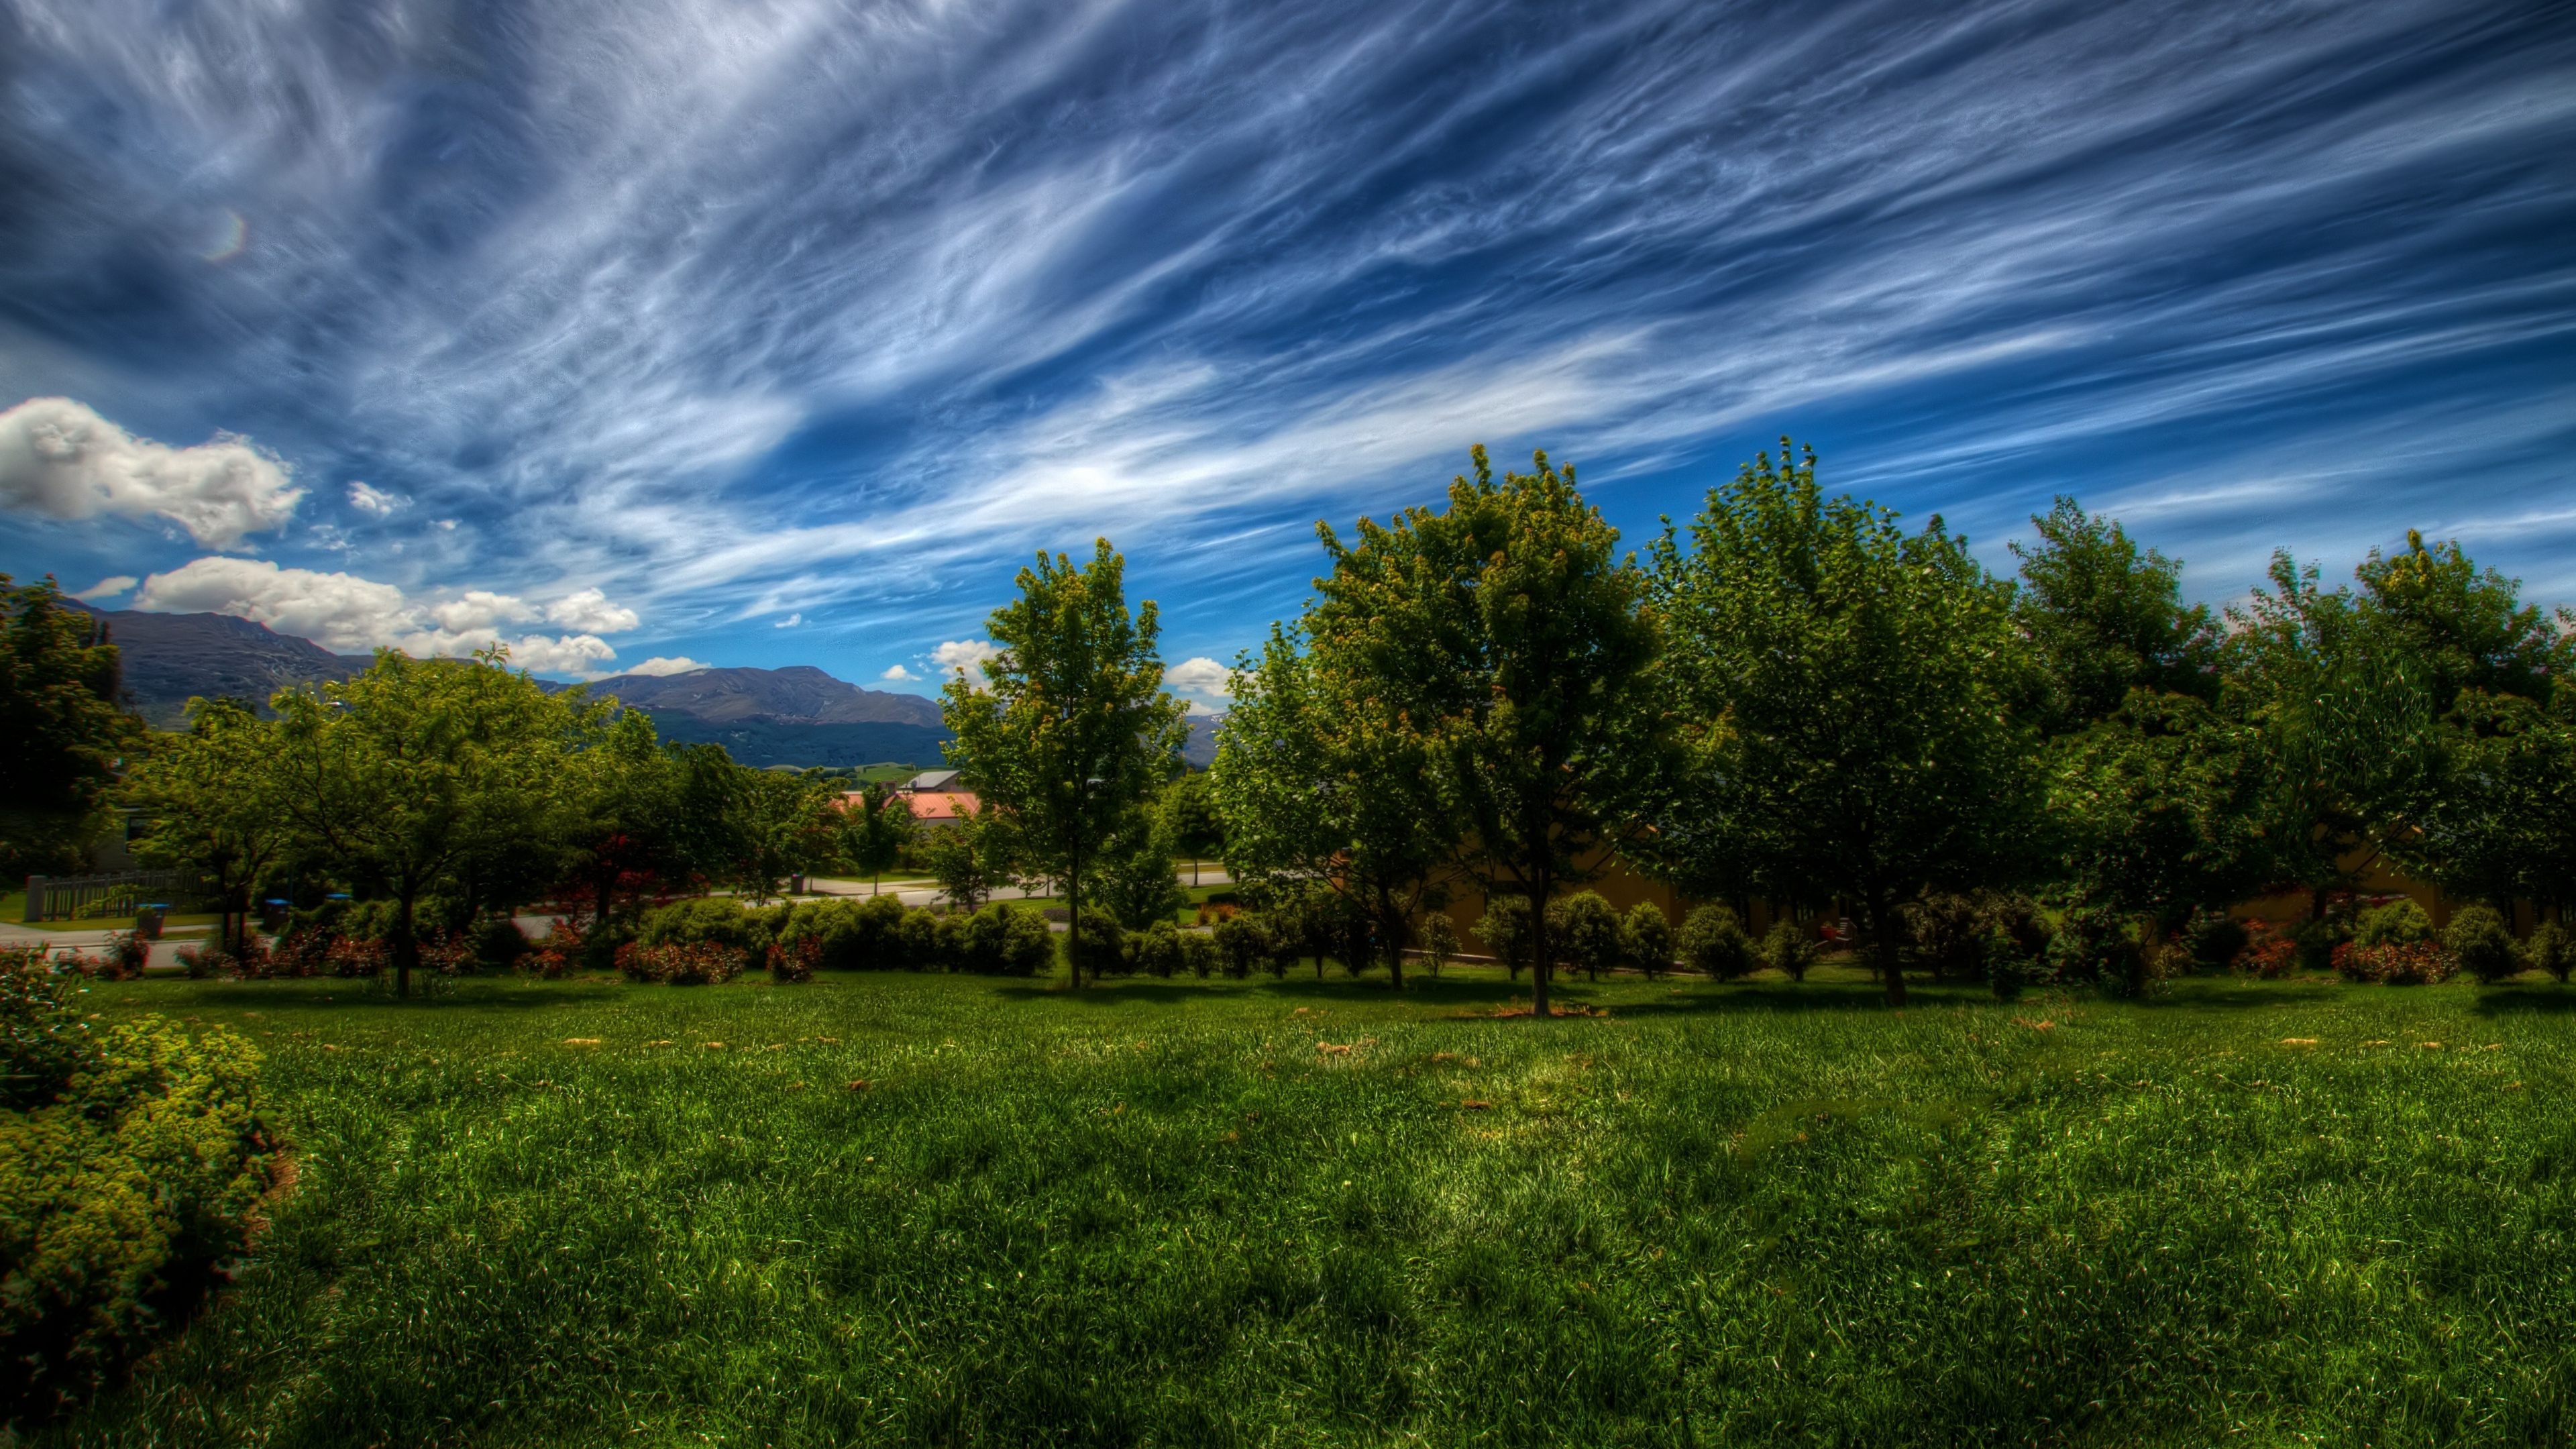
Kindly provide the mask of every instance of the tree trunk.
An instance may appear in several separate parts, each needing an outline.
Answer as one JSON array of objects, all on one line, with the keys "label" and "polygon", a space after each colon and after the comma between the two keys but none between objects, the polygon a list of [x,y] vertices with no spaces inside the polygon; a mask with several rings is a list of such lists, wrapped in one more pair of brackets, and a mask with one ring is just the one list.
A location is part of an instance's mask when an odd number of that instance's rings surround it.
[{"label": "tree trunk", "polygon": [[1549,996],[1552,972],[1552,942],[1549,937],[1546,907],[1553,883],[1542,877],[1530,899],[1529,922],[1534,995],[1533,1016],[1541,1019],[1551,1015]]},{"label": "tree trunk", "polygon": [[1387,926],[1387,954],[1390,966],[1393,989],[1400,993],[1404,987],[1403,973],[1407,918],[1400,912],[1391,907],[1381,915]]},{"label": "tree trunk", "polygon": [[415,888],[406,888],[398,894],[398,917],[393,951],[398,999],[408,999],[410,975],[417,958],[417,945],[414,934],[414,909],[416,892]]},{"label": "tree trunk", "polygon": [[1869,908],[1884,984],[1886,1005],[1901,1009],[1906,1003],[1906,992],[1902,972],[1898,938],[1894,929],[1893,909],[1885,889],[1872,889],[1869,898]]},{"label": "tree trunk", "polygon": [[1082,984],[1079,951],[1081,925],[1080,908],[1080,849],[1077,841],[1070,852],[1071,866],[1066,887],[1068,910],[1067,956],[1071,987],[1078,990]]}]

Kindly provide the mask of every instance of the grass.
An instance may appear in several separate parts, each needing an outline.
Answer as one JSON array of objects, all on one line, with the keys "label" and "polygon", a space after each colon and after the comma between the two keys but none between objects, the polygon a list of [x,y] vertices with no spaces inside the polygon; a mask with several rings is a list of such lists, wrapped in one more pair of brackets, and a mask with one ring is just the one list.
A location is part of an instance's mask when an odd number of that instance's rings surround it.
[{"label": "grass", "polygon": [[100,984],[102,1012],[158,1011],[248,1031],[266,1050],[270,1119],[295,1148],[300,1183],[229,1296],[115,1396],[36,1442],[91,1445],[1236,1444],[2555,1444],[2576,1430],[2576,1109],[2567,1062],[2574,993],[2542,982],[2489,990],[2194,981],[2143,1005],[2058,997],[2006,1006],[1932,987],[1892,1014],[1856,974],[1828,967],[1805,984],[1567,983],[1563,997],[1607,1016],[1498,1020],[1512,986],[1474,971],[1394,995],[1380,981],[1126,982],[1072,994],[1050,984],[896,974],[703,989],[470,981],[452,999],[394,1005],[333,982]]}]

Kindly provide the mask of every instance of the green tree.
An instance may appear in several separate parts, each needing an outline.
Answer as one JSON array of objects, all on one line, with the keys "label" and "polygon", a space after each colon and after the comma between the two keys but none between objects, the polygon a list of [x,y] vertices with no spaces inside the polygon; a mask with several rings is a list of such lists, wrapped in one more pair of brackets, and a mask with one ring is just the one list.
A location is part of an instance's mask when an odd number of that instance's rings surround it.
[{"label": "green tree", "polygon": [[732,845],[730,875],[738,887],[764,903],[779,893],[789,878],[825,868],[837,855],[842,831],[836,791],[798,775],[739,767],[727,814]]},{"label": "green tree", "polygon": [[9,876],[77,870],[83,848],[104,829],[103,807],[125,758],[137,750],[146,736],[142,721],[120,707],[121,662],[106,625],[65,605],[52,578],[20,587],[0,573],[0,873]]},{"label": "green tree", "polygon": [[[1078,948],[1086,877],[1099,868],[1102,847],[1124,830],[1149,796],[1176,772],[1186,731],[1184,704],[1161,690],[1158,610],[1149,599],[1131,617],[1124,596],[1122,558],[1101,538],[1087,566],[1043,554],[1017,577],[1020,597],[989,616],[988,632],[1002,652],[982,665],[983,685],[959,675],[943,691],[943,719],[956,738],[946,753],[983,800],[1017,816],[1030,862],[1039,873],[1064,881],[1070,912],[1069,946]],[[1068,952],[1073,983],[1080,986],[1082,954]]]},{"label": "green tree", "polygon": [[241,953],[252,889],[292,839],[293,831],[281,799],[277,731],[234,700],[189,700],[190,731],[163,739],[126,777],[123,799],[152,823],[150,833],[135,845],[136,854],[147,863],[196,871],[210,882],[220,906],[219,939],[226,952]]},{"label": "green tree", "polygon": [[2376,548],[2354,571],[2361,590],[2357,606],[2393,638],[2395,648],[2413,661],[2434,717],[2447,716],[2465,690],[2546,702],[2554,680],[2568,676],[2570,641],[2537,608],[2521,602],[2518,583],[2491,569],[2480,570],[2455,541],[2429,547],[2419,531],[2409,530],[2407,551],[2385,558]]},{"label": "green tree", "polygon": [[1189,899],[1178,883],[1174,844],[1167,817],[1155,812],[1139,811],[1125,831],[1108,842],[1100,852],[1095,887],[1101,903],[1127,929],[1142,930],[1158,922],[1169,923]]},{"label": "green tree", "polygon": [[1639,827],[1635,782],[1654,778],[1665,735],[1657,680],[1658,632],[1641,608],[1647,577],[1617,550],[1618,534],[1580,496],[1574,474],[1535,454],[1533,471],[1495,478],[1483,448],[1476,448],[1473,475],[1454,478],[1442,511],[1413,507],[1383,526],[1363,518],[1348,545],[1326,524],[1318,529],[1333,564],[1304,625],[1319,671],[1356,714],[1349,728],[1386,740],[1385,752],[1418,765],[1437,810],[1416,828],[1450,847],[1452,864],[1493,896],[1512,895],[1538,904],[1530,915],[1535,1014],[1546,1015],[1555,954],[1544,908],[1558,890],[1597,877],[1612,849]]},{"label": "green tree", "polygon": [[382,649],[369,669],[352,679],[278,693],[280,803],[289,821],[345,874],[383,886],[394,902],[397,920],[391,936],[398,994],[406,996],[418,953],[413,921],[418,900],[473,857],[527,838],[559,836],[566,823],[571,757],[597,740],[609,708],[577,690],[551,695],[526,674],[505,668],[506,652],[496,648],[470,659],[416,660]]},{"label": "green tree", "polygon": [[885,782],[869,782],[845,808],[842,852],[856,869],[870,875],[873,895],[884,871],[896,865],[918,837],[918,825],[907,798]]},{"label": "green tree", "polygon": [[1316,655],[1299,647],[1301,629],[1275,625],[1258,662],[1246,658],[1233,673],[1231,711],[1208,779],[1228,840],[1228,865],[1239,880],[1313,886],[1336,893],[1372,925],[1371,940],[1384,948],[1396,987],[1403,985],[1402,947],[1410,919],[1445,899],[1431,883],[1456,846],[1438,827],[1442,807],[1426,773],[1421,739],[1368,706],[1373,681],[1346,672],[1330,673]]},{"label": "green tree", "polygon": [[978,911],[995,890],[1016,880],[1021,854],[1019,834],[1013,817],[987,803],[980,803],[975,811],[959,813],[953,822],[923,830],[918,850],[928,874],[940,883],[943,895],[961,910]]},{"label": "green tree", "polygon": [[1188,855],[1193,863],[1193,887],[1199,883],[1198,863],[1209,856],[1223,858],[1226,848],[1225,820],[1219,809],[1209,772],[1193,770],[1170,783],[1161,797],[1160,809],[1177,850]]},{"label": "green tree", "polygon": [[2014,618],[2033,648],[2043,692],[2034,712],[2049,734],[2067,732],[2109,717],[2134,689],[2211,700],[2217,696],[2220,628],[2206,606],[2184,604],[2180,595],[2181,564],[2150,548],[2142,552],[2115,520],[2085,512],[2071,497],[2060,496],[2050,514],[2031,518],[2040,540],[2036,546],[2009,545],[2021,564]]},{"label": "green tree", "polygon": [[1670,528],[1656,547],[1657,595],[1674,648],[1675,702],[1690,723],[1689,780],[1670,797],[1714,813],[1717,826],[1699,826],[1713,875],[1741,860],[1770,895],[1782,898],[1828,893],[1858,902],[1866,912],[1888,1003],[1904,1003],[1897,905],[1926,888],[1983,885],[2016,871],[2040,800],[2027,731],[2008,708],[2027,678],[2008,587],[1990,578],[1936,516],[1920,533],[1904,533],[1889,510],[1817,489],[1812,451],[1799,458],[1785,439],[1777,463],[1766,452],[1708,499],[1684,551]]}]

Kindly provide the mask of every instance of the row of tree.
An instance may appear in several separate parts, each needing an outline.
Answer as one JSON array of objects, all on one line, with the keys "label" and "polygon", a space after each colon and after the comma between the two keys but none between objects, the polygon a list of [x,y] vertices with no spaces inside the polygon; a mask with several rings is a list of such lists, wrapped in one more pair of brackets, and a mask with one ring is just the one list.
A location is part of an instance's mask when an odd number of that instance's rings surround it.
[{"label": "row of tree", "polygon": [[[2182,600],[2179,563],[2135,543],[2120,525],[2061,498],[2008,578],[1990,573],[1937,517],[1909,532],[1889,509],[1820,490],[1813,457],[1783,440],[1636,557],[1543,453],[1531,472],[1495,475],[1480,448],[1441,506],[1321,534],[1331,568],[1305,612],[1239,666],[1212,780],[1238,875],[1327,886],[1377,925],[1375,947],[1399,963],[1410,923],[1464,885],[1490,898],[1546,903],[1623,859],[1696,899],[1848,906],[1859,918],[1891,1003],[1903,1001],[1904,907],[1935,892],[2032,891],[2144,941],[2168,938],[2192,913],[2279,891],[2306,891],[2318,913],[2382,857],[2460,897],[2559,903],[2576,877],[2576,691],[2569,690],[2569,633],[2451,543],[2373,555],[2337,590],[2284,552],[2244,604],[2220,614]],[[1539,1009],[1559,950],[1542,909],[1525,913]]]}]

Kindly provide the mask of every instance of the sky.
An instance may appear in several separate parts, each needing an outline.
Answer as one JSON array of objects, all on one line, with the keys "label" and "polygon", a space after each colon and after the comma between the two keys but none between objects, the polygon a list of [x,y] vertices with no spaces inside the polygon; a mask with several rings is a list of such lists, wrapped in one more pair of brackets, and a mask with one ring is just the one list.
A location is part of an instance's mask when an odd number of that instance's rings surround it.
[{"label": "sky", "polygon": [[1507,465],[1545,447],[1636,544],[1785,433],[1818,450],[1822,482],[1967,533],[1994,568],[2055,494],[2071,494],[2183,561],[2194,598],[2241,598],[2281,546],[2337,577],[2414,526],[2518,577],[2542,603],[2576,605],[2576,8],[2565,3],[1849,3],[881,4],[823,0],[0,0],[0,572],[53,575],[103,606],[238,613],[346,652],[509,645],[518,663],[561,677],[719,665],[812,664],[868,686],[923,691],[982,647],[983,622],[1034,550],[1122,549],[1132,597],[1157,599],[1176,683],[1221,706],[1222,664],[1301,607],[1324,560],[1313,529],[1435,501],[1480,441]]}]

